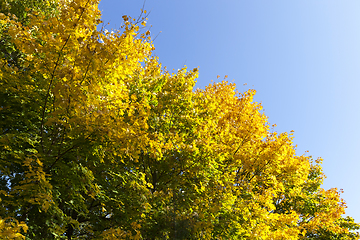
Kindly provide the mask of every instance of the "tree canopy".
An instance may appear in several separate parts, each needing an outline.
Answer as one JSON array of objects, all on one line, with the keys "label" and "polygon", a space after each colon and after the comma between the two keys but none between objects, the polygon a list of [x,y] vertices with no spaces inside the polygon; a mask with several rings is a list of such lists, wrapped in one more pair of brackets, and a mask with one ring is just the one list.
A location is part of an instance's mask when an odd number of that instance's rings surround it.
[{"label": "tree canopy", "polygon": [[96,0],[7,0],[0,5],[0,188],[0,237],[4,239],[358,239],[359,226],[351,217],[343,217],[347,205],[340,197],[341,191],[335,188],[327,190],[321,188],[323,177],[320,158],[315,160],[306,155],[296,156],[293,133],[279,133],[269,124],[260,104],[252,100],[256,90],[238,93],[235,84],[224,81],[210,84],[204,89],[194,89],[199,70],[181,69],[174,73],[168,72],[152,53],[154,47],[145,21],[146,10],[137,20],[125,15],[122,27],[113,32],[98,28],[102,18]]}]

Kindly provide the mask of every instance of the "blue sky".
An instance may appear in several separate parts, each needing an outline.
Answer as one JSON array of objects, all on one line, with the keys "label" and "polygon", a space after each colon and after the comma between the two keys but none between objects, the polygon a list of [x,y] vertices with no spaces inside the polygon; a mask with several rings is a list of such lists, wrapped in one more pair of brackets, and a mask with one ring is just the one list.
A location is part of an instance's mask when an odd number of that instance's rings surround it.
[{"label": "blue sky", "polygon": [[[145,10],[150,11],[148,22],[153,37],[157,36],[154,42],[156,48],[155,53],[159,58],[161,63],[169,69],[179,69],[185,65],[190,69],[199,67],[200,73],[196,87],[203,88],[220,75],[219,81],[228,74],[228,80],[236,83],[239,91],[243,92],[250,88],[257,90],[255,101],[261,102],[271,124],[277,124],[277,132],[295,130],[294,141],[298,146],[297,152],[300,156],[307,150],[314,159],[321,156],[324,160],[323,168],[327,178],[322,186],[326,189],[336,187],[345,191],[342,195],[348,206],[346,214],[354,217],[356,222],[360,222],[360,172],[360,139],[360,107],[360,1],[350,0],[339,1],[331,0],[296,0],[292,1],[284,0],[223,0],[192,1],[188,0],[146,0]],[[102,0],[99,7],[103,14],[104,23],[111,22],[107,28],[118,28],[121,24],[123,14],[137,18],[143,5],[144,0]]]}]

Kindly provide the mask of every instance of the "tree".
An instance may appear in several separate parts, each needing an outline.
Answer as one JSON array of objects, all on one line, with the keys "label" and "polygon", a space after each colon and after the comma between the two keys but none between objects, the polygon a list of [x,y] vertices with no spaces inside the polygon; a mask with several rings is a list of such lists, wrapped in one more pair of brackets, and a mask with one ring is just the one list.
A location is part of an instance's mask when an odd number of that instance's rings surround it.
[{"label": "tree", "polygon": [[0,237],[5,238],[52,239],[297,239],[359,239],[352,231],[360,228],[351,218],[343,218],[345,204],[336,189],[324,190],[320,187],[322,182],[321,159],[314,161],[308,156],[296,156],[291,134],[272,131],[266,117],[261,111],[261,105],[253,101],[254,89],[244,93],[235,92],[236,86],[225,81],[211,84],[204,90],[194,90],[198,69],[188,71],[184,68],[175,73],[168,73],[151,53],[154,48],[148,31],[141,31],[139,25],[145,26],[144,17],[137,20],[123,15],[124,27],[114,32],[96,29],[101,22],[97,0],[26,1],[28,5],[39,3],[38,8],[14,8],[19,1],[11,1],[12,5],[2,5],[0,16],[0,36],[6,47],[2,48],[0,78],[0,163]]}]

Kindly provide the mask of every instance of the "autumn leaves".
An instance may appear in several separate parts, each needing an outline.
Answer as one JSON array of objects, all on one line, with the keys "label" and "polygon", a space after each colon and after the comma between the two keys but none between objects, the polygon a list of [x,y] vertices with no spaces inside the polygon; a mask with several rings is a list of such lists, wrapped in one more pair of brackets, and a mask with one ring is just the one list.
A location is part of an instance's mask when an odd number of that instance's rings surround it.
[{"label": "autumn leaves", "polygon": [[[148,32],[139,33],[139,27],[126,15],[124,26],[119,31],[111,32],[97,29],[101,17],[97,1],[89,0],[59,1],[40,3],[37,12],[26,9],[26,20],[16,18],[24,13],[10,5],[1,9],[13,14],[1,14],[0,36],[9,46],[1,49],[1,98],[0,103],[2,118],[0,142],[1,182],[0,236],[10,237],[22,235],[39,239],[80,239],[84,238],[129,239],[160,239],[169,238],[184,239],[304,239],[315,236],[338,236],[357,239],[349,230],[358,228],[351,218],[341,218],[345,205],[336,189],[324,190],[320,188],[323,176],[320,165],[306,156],[296,156],[292,133],[277,133],[271,130],[260,104],[253,101],[254,90],[238,93],[235,85],[225,81],[211,84],[204,89],[194,90],[198,69],[189,71],[185,68],[173,73],[164,70],[156,57],[152,55],[153,46]],[[10,58],[10,51],[17,53],[18,60]],[[138,21],[145,26],[145,18]],[[27,108],[18,107],[26,102]],[[37,3],[29,0],[28,5]]]}]

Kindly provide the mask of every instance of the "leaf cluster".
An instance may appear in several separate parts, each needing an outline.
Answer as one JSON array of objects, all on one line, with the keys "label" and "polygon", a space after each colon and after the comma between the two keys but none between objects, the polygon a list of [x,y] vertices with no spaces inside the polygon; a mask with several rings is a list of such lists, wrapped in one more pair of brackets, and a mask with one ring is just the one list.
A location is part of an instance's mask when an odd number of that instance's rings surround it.
[{"label": "leaf cluster", "polygon": [[117,31],[98,30],[101,15],[96,0],[17,1],[8,0],[0,5],[0,156],[0,237],[6,239],[227,239],[360,239],[354,232],[360,226],[349,217],[343,218],[346,206],[337,189],[323,190],[321,186],[323,175],[319,159],[313,162],[310,156],[296,156],[292,133],[277,133],[271,130],[261,105],[253,101],[254,89],[241,94],[236,91],[236,86],[226,81],[211,84],[204,89],[194,89],[199,69],[189,70],[185,67],[172,74],[164,69],[152,53],[154,49],[149,30],[142,34],[138,22],[144,27],[146,16],[135,19],[125,15],[123,26]]}]

